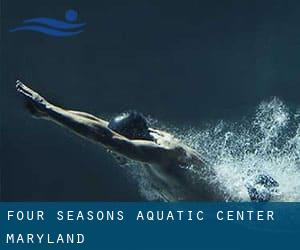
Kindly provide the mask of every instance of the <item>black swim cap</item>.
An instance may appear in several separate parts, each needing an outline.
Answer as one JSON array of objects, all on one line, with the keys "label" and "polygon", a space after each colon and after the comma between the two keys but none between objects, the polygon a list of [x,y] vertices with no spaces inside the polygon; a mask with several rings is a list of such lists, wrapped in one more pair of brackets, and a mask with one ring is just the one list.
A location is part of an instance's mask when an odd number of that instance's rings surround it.
[{"label": "black swim cap", "polygon": [[146,119],[144,115],[138,112],[134,111],[130,111],[128,112],[124,112],[110,120],[108,127],[112,130],[130,139],[134,139],[153,140],[153,139],[149,132],[148,128],[149,128],[147,119]]}]

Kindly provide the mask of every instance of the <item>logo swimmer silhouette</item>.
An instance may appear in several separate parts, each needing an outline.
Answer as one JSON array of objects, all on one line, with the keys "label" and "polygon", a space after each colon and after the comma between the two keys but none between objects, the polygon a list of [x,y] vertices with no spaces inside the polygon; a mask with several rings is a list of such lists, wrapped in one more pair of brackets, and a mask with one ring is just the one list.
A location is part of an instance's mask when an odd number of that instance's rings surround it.
[{"label": "logo swimmer silhouette", "polygon": [[25,31],[30,31],[42,33],[50,36],[59,37],[67,37],[77,35],[84,31],[83,28],[86,24],[84,23],[75,23],[78,17],[78,13],[74,10],[70,9],[65,12],[65,20],[59,20],[51,18],[44,17],[40,17],[31,19],[27,19],[23,21],[23,25],[17,27],[10,30],[10,32]]}]

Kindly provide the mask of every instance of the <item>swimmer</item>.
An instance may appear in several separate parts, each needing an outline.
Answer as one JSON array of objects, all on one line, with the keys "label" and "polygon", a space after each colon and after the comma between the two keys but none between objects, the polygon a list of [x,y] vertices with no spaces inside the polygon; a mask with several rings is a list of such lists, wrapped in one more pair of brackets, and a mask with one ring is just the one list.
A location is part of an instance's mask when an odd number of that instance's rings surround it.
[{"label": "swimmer", "polygon": [[[140,167],[145,167],[152,177],[153,183],[160,190],[162,199],[167,201],[186,200],[222,201],[231,199],[219,188],[219,186],[214,169],[201,156],[198,152],[184,144],[167,132],[149,127],[147,119],[141,114],[137,112],[126,112],[108,121],[87,113],[65,109],[51,104],[47,100],[18,80],[16,86],[17,91],[25,97],[27,107],[34,117],[52,121],[66,127],[77,134],[87,139],[103,145],[107,149],[123,158],[136,161],[142,163]],[[190,165],[196,168],[204,175],[209,177],[195,181],[191,176],[189,169]]]}]

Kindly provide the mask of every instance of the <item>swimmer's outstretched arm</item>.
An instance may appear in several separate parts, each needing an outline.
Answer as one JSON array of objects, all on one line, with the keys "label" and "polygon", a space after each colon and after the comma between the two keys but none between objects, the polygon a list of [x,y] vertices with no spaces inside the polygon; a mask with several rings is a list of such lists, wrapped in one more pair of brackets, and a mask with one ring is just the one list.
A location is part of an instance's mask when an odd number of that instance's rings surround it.
[{"label": "swimmer's outstretched arm", "polygon": [[26,101],[30,104],[32,109],[37,113],[37,117],[53,121],[68,128],[83,137],[91,140],[100,143],[111,150],[121,154],[131,159],[149,163],[154,163],[161,164],[173,155],[172,153],[172,149],[162,147],[151,141],[139,140],[130,140],[123,136],[116,133],[108,128],[108,122],[90,114],[82,112],[63,109],[50,103],[44,98],[19,81],[17,81],[16,90],[25,97]]}]

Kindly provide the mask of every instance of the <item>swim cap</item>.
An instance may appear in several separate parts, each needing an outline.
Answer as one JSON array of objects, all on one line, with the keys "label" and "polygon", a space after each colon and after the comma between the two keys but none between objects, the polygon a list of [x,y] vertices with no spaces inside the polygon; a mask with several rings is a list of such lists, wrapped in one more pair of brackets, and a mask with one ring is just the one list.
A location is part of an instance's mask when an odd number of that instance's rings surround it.
[{"label": "swim cap", "polygon": [[110,120],[108,127],[112,130],[130,139],[134,139],[153,140],[153,139],[149,132],[148,128],[149,128],[147,119],[146,119],[144,115],[138,112],[134,111],[128,111],[130,112],[126,112],[122,113]]}]

